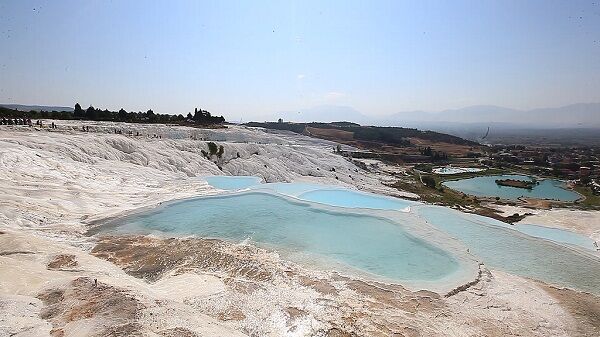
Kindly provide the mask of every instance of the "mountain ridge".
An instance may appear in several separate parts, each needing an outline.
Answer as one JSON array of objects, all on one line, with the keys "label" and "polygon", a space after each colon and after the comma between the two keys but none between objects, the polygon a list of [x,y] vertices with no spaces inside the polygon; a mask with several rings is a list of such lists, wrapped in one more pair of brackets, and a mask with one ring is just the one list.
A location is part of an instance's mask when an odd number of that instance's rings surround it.
[{"label": "mountain ridge", "polygon": [[383,120],[387,123],[410,122],[426,122],[471,124],[476,123],[505,124],[512,124],[516,126],[527,127],[600,127],[600,103],[575,103],[570,105],[548,108],[540,108],[525,110],[515,109],[492,105],[478,105],[470,106],[458,109],[448,109],[437,112],[399,112],[391,115]]},{"label": "mountain ridge", "polygon": [[0,103],[0,107],[3,107],[15,110],[22,111],[73,111],[74,109],[73,107],[57,106],[35,105],[13,104],[6,104]]}]

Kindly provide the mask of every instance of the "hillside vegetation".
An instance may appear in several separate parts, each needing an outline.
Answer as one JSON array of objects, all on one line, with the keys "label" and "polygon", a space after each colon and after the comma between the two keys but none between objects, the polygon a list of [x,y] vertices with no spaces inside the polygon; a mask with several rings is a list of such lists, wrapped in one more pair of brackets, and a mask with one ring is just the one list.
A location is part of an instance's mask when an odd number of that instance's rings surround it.
[{"label": "hillside vegetation", "polygon": [[[57,111],[34,110],[24,111],[4,106],[0,106],[0,118],[5,120],[20,119],[45,119],[76,120],[109,121],[139,123],[163,123],[190,124],[208,125],[217,124],[221,124],[225,122],[224,116],[214,116],[208,111],[199,109],[195,109],[193,114],[190,112],[185,116],[181,114],[177,115],[155,113],[151,108],[145,112],[128,112],[122,108],[118,111],[104,110],[91,106],[84,110],[77,102],[73,110]],[[11,121],[6,122],[11,124]]]},{"label": "hillside vegetation", "polygon": [[[417,138],[434,142],[446,143],[459,145],[476,146],[480,144],[456,136],[430,131],[422,131],[414,128],[363,126],[352,123],[345,123],[341,122],[333,123],[306,123],[250,122],[245,125],[253,127],[261,127],[269,129],[286,130],[298,133],[307,133],[320,138],[335,139],[336,135],[343,134],[345,140],[348,138],[348,133],[352,133],[354,140],[361,141],[378,142],[393,145],[399,145],[401,146],[410,145],[409,138]],[[325,136],[323,132],[315,132],[315,129],[329,129],[339,132],[327,132],[331,137]]]}]

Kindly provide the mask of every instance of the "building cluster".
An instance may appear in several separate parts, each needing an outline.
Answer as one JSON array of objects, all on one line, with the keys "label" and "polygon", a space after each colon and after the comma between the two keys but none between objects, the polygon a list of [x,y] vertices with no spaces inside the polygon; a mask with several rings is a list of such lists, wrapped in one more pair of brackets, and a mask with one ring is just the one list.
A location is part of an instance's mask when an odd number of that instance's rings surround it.
[{"label": "building cluster", "polygon": [[586,184],[600,179],[600,148],[594,147],[561,148],[539,147],[513,146],[495,146],[490,148],[489,157],[484,161],[491,166],[505,166],[516,165],[535,173],[544,173],[564,179],[575,180],[580,180]]}]

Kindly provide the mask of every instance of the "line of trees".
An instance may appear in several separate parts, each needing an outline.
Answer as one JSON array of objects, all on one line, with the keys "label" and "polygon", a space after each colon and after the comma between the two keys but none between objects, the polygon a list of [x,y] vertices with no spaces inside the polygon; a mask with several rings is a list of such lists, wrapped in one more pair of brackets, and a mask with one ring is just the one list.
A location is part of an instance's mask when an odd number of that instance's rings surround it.
[{"label": "line of trees", "polygon": [[82,120],[105,121],[132,122],[133,123],[167,123],[207,125],[225,123],[224,116],[212,116],[210,112],[196,108],[193,115],[189,112],[186,117],[181,114],[177,115],[163,114],[154,113],[151,109],[144,112],[128,112],[122,108],[118,111],[110,111],[107,109],[102,110],[91,106],[84,110],[79,103],[76,103],[73,111],[20,111],[4,107],[0,107],[0,117],[11,118],[52,119],[71,120],[69,119]]},{"label": "line of trees", "polygon": [[176,123],[185,121],[185,117],[181,114],[177,115],[159,114],[155,113],[150,109],[145,112],[128,112],[122,108],[118,111],[110,111],[107,109],[102,110],[91,106],[84,110],[81,107],[79,103],[76,103],[70,119],[102,121],[137,122],[148,123]]},{"label": "line of trees", "polygon": [[421,155],[423,155],[431,157],[433,161],[446,160],[448,159],[448,155],[445,152],[441,151],[435,151],[430,147],[427,147],[423,148],[419,148],[419,151]]}]

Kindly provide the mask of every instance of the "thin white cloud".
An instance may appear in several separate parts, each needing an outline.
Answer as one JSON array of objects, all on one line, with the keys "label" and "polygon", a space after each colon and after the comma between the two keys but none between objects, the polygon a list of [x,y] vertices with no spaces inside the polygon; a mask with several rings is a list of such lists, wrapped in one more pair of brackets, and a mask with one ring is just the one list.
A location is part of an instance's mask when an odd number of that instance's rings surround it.
[{"label": "thin white cloud", "polygon": [[331,92],[327,92],[325,95],[325,99],[328,101],[333,102],[343,98],[346,97],[346,94],[342,92],[332,91]]},{"label": "thin white cloud", "polygon": [[298,74],[297,77],[298,80],[301,80],[305,78],[305,75],[303,74]]}]

